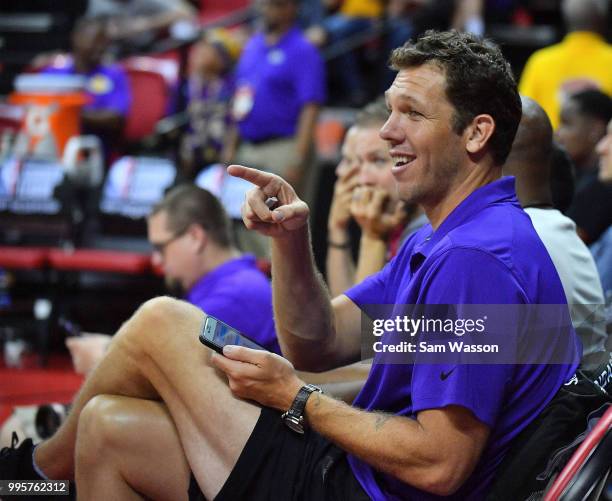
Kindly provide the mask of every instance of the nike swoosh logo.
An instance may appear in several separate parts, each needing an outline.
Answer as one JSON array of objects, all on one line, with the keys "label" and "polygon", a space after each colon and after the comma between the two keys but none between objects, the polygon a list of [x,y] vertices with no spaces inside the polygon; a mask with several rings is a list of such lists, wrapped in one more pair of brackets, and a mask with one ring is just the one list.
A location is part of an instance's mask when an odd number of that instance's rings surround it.
[{"label": "nike swoosh logo", "polygon": [[440,375],[440,380],[443,381],[447,379],[455,369],[457,367],[453,367],[452,369],[447,372],[441,372]]}]

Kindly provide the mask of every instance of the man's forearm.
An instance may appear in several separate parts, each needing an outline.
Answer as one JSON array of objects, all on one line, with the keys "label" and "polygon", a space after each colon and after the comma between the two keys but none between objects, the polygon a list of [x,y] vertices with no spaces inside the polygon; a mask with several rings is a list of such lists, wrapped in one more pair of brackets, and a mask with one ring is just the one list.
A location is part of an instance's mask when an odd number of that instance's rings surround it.
[{"label": "man's forearm", "polygon": [[[457,441],[457,436],[461,433],[449,433],[438,428],[424,427],[419,420],[378,412],[369,412],[354,408],[325,395],[313,393],[306,405],[306,417],[311,427],[345,451],[363,460],[377,470],[387,473],[419,489],[445,496],[455,491],[470,474],[482,451],[482,446],[479,441]],[[445,413],[446,409],[438,409],[434,412]]]},{"label": "man's forearm", "polygon": [[272,239],[272,278],[274,309],[278,337],[284,355],[299,369],[317,371],[332,367],[328,354],[332,349],[334,333],[333,316],[329,295],[315,266],[310,244],[309,229],[305,227],[286,237]]}]

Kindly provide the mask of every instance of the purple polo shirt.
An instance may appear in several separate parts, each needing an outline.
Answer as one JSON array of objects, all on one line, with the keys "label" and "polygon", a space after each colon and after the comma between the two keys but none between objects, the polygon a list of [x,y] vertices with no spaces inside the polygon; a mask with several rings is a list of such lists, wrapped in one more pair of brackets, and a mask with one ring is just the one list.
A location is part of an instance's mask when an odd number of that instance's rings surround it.
[{"label": "purple polo shirt", "polygon": [[273,317],[271,286],[269,280],[256,266],[256,259],[249,254],[226,262],[202,277],[189,291],[185,299],[200,308],[205,312],[217,318],[246,335],[267,349],[280,354],[280,349],[276,336]]},{"label": "purple polo shirt", "polygon": [[234,102],[234,117],[237,121],[241,136],[244,140],[256,142],[281,137],[290,137],[296,134],[298,118],[303,106],[309,103],[323,103],[325,96],[324,64],[317,50],[304,36],[299,28],[293,27],[288,31],[273,45],[267,45],[264,33],[257,33],[248,42],[237,65],[236,72],[237,89]]},{"label": "purple polo shirt", "polygon": [[[84,75],[87,79],[86,93],[92,100],[84,106],[84,109],[93,110],[112,110],[123,116],[128,114],[131,102],[131,96],[126,73],[119,65],[101,65]],[[64,65],[57,67],[48,67],[42,73],[49,74],[77,74],[73,61],[69,59]]]},{"label": "purple polo shirt", "polygon": [[[558,275],[547,252],[515,195],[514,178],[507,177],[480,188],[467,197],[442,223],[435,232],[429,223],[407,240],[396,257],[380,272],[349,290],[346,295],[363,310],[373,304],[468,305],[539,304],[564,305],[566,300]],[[539,413],[562,385],[574,374],[581,350],[573,328],[553,339],[576,363],[549,365],[476,365],[376,364],[376,356],[368,379],[353,405],[368,410],[380,410],[413,418],[421,411],[453,405],[464,406],[491,429],[490,438],[473,473],[451,499],[484,499],[495,473],[511,442]],[[350,455],[348,459],[355,476],[373,500],[413,499],[441,499],[410,486],[389,475],[376,471],[360,459]]]}]

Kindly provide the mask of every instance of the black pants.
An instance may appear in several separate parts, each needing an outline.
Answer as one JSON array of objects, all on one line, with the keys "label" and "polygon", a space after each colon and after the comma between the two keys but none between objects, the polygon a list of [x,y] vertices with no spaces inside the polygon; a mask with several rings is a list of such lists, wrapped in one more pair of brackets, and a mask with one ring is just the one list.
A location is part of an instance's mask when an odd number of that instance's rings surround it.
[{"label": "black pants", "polygon": [[[280,413],[263,407],[261,415],[232,472],[216,498],[217,501],[236,501],[244,499],[251,501],[286,501],[295,500],[364,501],[369,499],[352,472],[346,458],[346,453],[312,430],[307,430],[303,436],[288,429],[281,421]],[[198,501],[204,498],[192,474],[189,490],[189,501]]]}]

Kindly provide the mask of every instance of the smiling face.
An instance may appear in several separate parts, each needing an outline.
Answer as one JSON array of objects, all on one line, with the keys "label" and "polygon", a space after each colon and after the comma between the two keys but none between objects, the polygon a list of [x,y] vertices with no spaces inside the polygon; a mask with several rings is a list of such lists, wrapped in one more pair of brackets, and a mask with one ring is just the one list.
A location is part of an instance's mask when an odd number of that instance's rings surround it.
[{"label": "smiling face", "polygon": [[440,204],[452,191],[465,173],[461,167],[467,158],[464,138],[453,131],[451,123],[454,110],[445,93],[445,76],[442,70],[431,63],[400,70],[386,96],[391,115],[380,131],[380,136],[388,143],[393,164],[391,171],[398,185],[399,197],[408,203],[419,203],[426,207]]}]

